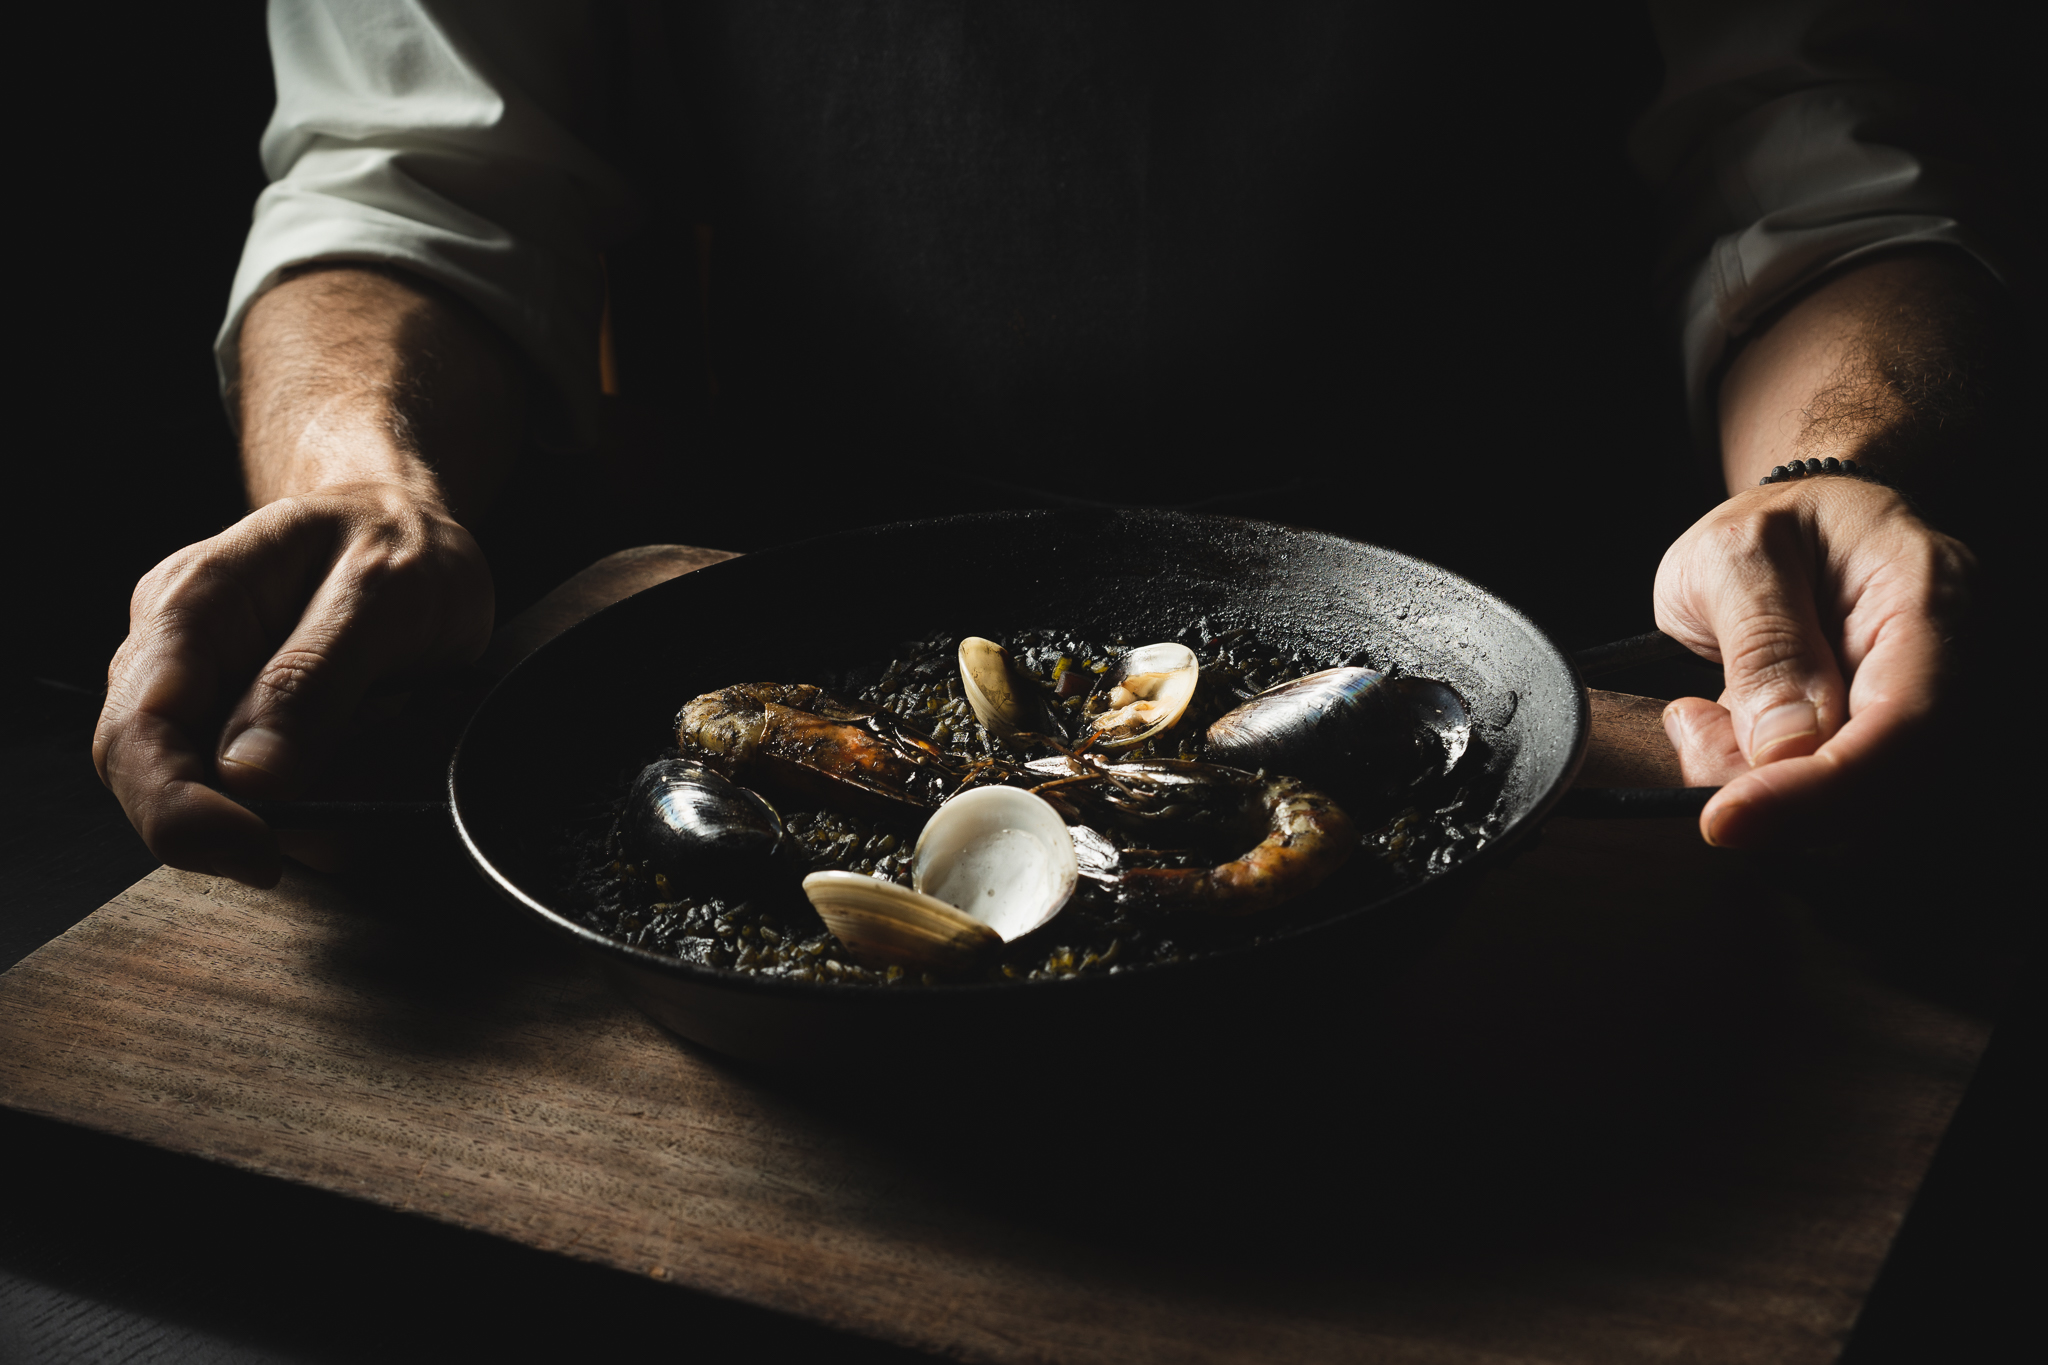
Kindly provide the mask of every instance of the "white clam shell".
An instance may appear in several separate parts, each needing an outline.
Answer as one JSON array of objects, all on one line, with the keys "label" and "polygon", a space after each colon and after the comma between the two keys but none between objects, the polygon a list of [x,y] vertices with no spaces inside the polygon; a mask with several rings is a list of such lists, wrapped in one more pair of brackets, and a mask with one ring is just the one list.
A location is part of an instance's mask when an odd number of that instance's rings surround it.
[{"label": "white clam shell", "polygon": [[1071,835],[1059,813],[1046,800],[1018,787],[981,787],[957,795],[935,812],[916,844],[911,870],[915,889],[958,908],[1010,942],[1044,925],[1065,905],[1077,885],[1078,867]]},{"label": "white clam shell", "polygon": [[806,877],[802,886],[815,908],[854,958],[865,965],[960,966],[985,950],[1027,934],[1049,921],[1072,897],[1079,875],[1073,840],[1058,812],[1041,798],[1019,788],[989,787],[962,792],[933,813],[917,843],[912,868],[914,890],[878,878],[845,872],[818,872]]},{"label": "white clam shell", "polygon": [[806,876],[802,887],[823,921],[858,963],[877,968],[890,966],[929,967],[964,966],[983,951],[1001,944],[1001,937],[985,925],[944,902],[869,875],[839,871],[821,871]]},{"label": "white clam shell", "polygon": [[1131,747],[1177,723],[1194,696],[1200,672],[1199,660],[1188,646],[1170,642],[1144,646],[1121,657],[1111,668],[1097,688],[1108,687],[1108,710],[1090,721],[1101,748]]},{"label": "white clam shell", "polygon": [[968,636],[958,646],[957,659],[964,694],[978,720],[994,739],[1007,740],[1020,731],[1042,729],[1041,705],[1037,696],[1024,690],[1030,685],[1020,678],[1004,645],[981,637]]}]

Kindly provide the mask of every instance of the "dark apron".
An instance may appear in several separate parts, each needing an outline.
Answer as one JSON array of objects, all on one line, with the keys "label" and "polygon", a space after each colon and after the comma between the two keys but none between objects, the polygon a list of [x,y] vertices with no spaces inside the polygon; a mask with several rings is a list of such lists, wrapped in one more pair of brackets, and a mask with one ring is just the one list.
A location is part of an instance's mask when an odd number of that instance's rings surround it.
[{"label": "dark apron", "polygon": [[1098,1],[687,0],[661,14],[687,156],[638,161],[663,228],[652,236],[672,290],[628,384],[665,393],[708,538],[742,547],[832,528],[960,508],[1083,501],[1218,508],[1324,526],[1448,560],[1484,578],[1498,542],[1542,521],[1542,499],[1602,460],[1685,458],[1638,436],[1651,409],[1677,433],[1675,353],[1644,302],[1651,225],[1621,152],[1628,121],[1658,76],[1642,13],[1630,5],[1563,29],[1514,9],[1419,15],[1384,6],[1281,0],[1239,6]]}]

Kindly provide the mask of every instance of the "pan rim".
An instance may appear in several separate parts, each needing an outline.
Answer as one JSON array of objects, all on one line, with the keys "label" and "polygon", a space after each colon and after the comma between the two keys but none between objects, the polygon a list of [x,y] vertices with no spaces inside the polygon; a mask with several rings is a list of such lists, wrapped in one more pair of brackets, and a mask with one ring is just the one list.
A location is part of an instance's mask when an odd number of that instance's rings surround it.
[{"label": "pan rim", "polygon": [[[1220,970],[1272,946],[1326,930],[1365,914],[1388,913],[1421,897],[1435,898],[1478,877],[1542,826],[1571,787],[1583,764],[1592,721],[1585,683],[1572,657],[1524,612],[1486,586],[1442,566],[1385,545],[1262,519],[1151,508],[1105,509],[1103,518],[1166,519],[1253,528],[1365,548],[1437,575],[1470,590],[1486,609],[1518,629],[1545,660],[1561,669],[1575,701],[1567,759],[1558,777],[1509,827],[1468,858],[1391,893],[1315,922],[1287,927],[1259,941],[1217,949],[1175,962],[1147,962],[1113,974],[1000,981],[943,982],[898,990],[850,982],[796,980],[704,966],[621,942],[578,922],[531,895],[487,856],[466,816],[460,788],[464,758],[480,720],[492,711],[501,694],[538,659],[558,655],[580,632],[647,595],[707,575],[759,572],[739,567],[828,546],[843,539],[941,526],[1065,521],[1078,515],[1066,510],[1021,509],[879,523],[778,545],[714,563],[619,599],[562,631],[524,657],[497,681],[472,713],[450,758],[446,783],[449,808],[459,841],[479,873],[520,910],[602,958],[706,988],[768,998],[864,1001],[958,1000],[964,996],[1013,998],[1022,990],[1058,987],[1090,993],[1119,988],[1111,983]],[[877,1005],[872,1008],[915,1009],[915,1005]]]}]

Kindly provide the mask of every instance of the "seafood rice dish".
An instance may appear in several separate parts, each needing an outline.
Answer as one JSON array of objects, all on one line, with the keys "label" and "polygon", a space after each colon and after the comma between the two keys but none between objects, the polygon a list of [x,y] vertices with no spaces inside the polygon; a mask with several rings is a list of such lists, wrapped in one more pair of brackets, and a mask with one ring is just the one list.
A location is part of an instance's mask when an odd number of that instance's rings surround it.
[{"label": "seafood rice dish", "polygon": [[715,969],[858,986],[906,987],[1115,973],[1241,945],[1318,920],[1447,869],[1501,832],[1494,796],[1466,785],[1472,729],[1465,700],[1447,685],[1357,656],[1320,660],[1268,648],[1252,628],[1218,629],[1201,620],[1165,641],[1083,640],[1053,631],[925,639],[898,646],[880,667],[823,680],[741,681],[681,702],[672,744],[640,772],[580,857],[588,926],[633,946]]}]

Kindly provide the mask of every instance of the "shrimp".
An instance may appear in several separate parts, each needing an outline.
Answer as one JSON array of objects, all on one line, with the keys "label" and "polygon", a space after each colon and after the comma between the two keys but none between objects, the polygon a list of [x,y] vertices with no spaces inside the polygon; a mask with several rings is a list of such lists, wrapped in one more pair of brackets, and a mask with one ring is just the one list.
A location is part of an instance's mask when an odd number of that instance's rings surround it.
[{"label": "shrimp", "polygon": [[1294,780],[1193,761],[1167,760],[1115,765],[1091,765],[1073,757],[1026,764],[1033,776],[1052,777],[1033,789],[1132,830],[1171,827],[1221,837],[1258,837],[1258,843],[1236,858],[1208,868],[1135,868],[1102,878],[1122,898],[1141,904],[1233,917],[1263,911],[1314,889],[1344,864],[1359,845],[1354,822],[1331,798]]},{"label": "shrimp", "polygon": [[955,775],[935,742],[895,717],[863,713],[806,684],[759,683],[736,685],[698,696],[683,707],[678,719],[677,738],[682,749],[729,777],[745,776],[805,799],[886,817],[925,814],[953,790]]}]

